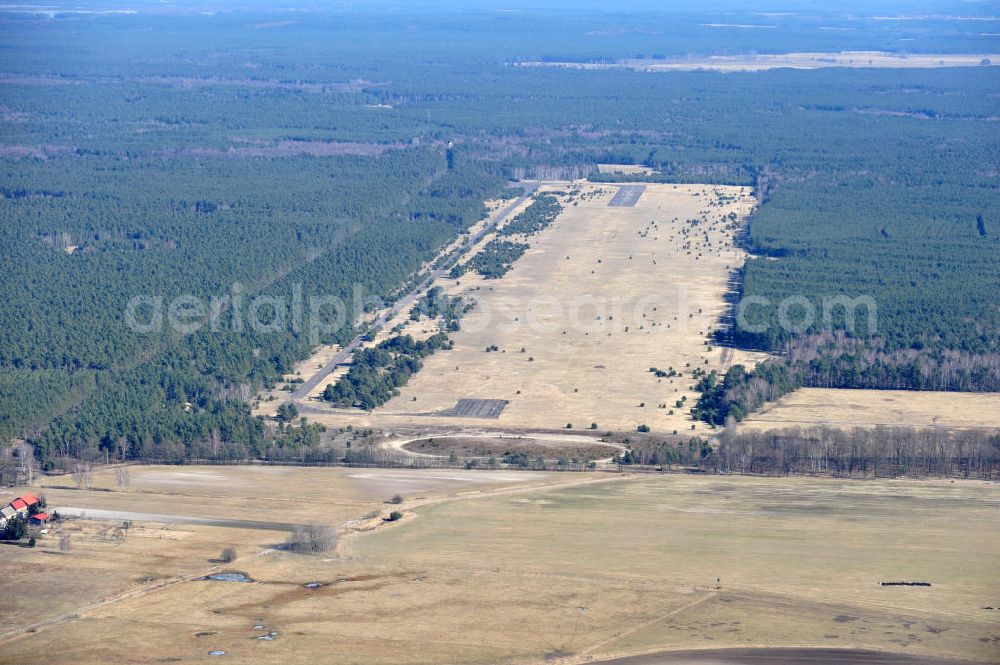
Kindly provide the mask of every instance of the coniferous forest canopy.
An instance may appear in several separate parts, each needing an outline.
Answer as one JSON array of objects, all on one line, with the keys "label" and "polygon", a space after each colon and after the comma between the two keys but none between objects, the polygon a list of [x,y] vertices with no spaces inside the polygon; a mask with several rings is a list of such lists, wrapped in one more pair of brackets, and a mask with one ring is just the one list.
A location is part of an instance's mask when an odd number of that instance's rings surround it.
[{"label": "coniferous forest canopy", "polygon": [[[246,457],[274,447],[262,422],[250,415],[249,400],[259,387],[270,385],[319,342],[345,342],[356,332],[348,326],[313,340],[305,330],[264,333],[233,329],[230,310],[222,310],[220,330],[137,334],[124,325],[125,305],[136,295],[218,297],[233,293],[335,295],[351,304],[355,285],[390,300],[428,257],[485,215],[484,199],[502,195],[511,178],[587,176],[598,163],[645,164],[664,181],[753,185],[761,203],[743,242],[755,257],[739,270],[740,293],[768,299],[745,314],[765,332],[727,328],[724,341],[779,353],[786,368],[760,370],[756,376],[780,377],[780,390],[799,385],[1000,391],[1000,133],[1000,68],[771,70],[754,73],[591,71],[513,66],[524,61],[612,62],[623,58],[804,51],[877,50],[916,53],[996,53],[995,22],[958,20],[952,3],[882,1],[849,12],[836,3],[800,2],[809,12],[759,15],[788,8],[780,3],[639,3],[610,10],[601,4],[493,13],[487,3],[429,3],[413,10],[380,4],[305,4],[291,12],[260,4],[223,4],[212,14],[193,4],[132,3],[135,13],[101,13],[118,8],[102,2],[38,11],[0,10],[0,241],[4,270],[0,292],[0,438],[29,437],[44,461],[114,448],[124,439],[133,458],[206,457],[207,441],[222,441],[225,457]],[[776,325],[778,301],[798,295],[819,307],[824,296],[870,297],[878,304],[877,329],[844,334],[842,314],[792,333]],[[721,423],[729,412],[722,378],[708,387],[702,417]],[[740,417],[760,399],[742,373],[729,378]],[[767,31],[712,27],[721,24],[773,24]],[[920,14],[921,20],[872,20],[873,15]],[[989,14],[987,5],[963,4],[961,15]],[[288,446],[312,439],[287,436]]]}]

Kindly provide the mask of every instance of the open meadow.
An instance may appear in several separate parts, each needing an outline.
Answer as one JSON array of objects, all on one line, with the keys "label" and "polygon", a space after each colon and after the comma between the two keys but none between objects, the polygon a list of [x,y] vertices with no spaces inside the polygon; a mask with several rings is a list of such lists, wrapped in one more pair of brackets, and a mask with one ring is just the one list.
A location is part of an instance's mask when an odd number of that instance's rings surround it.
[{"label": "open meadow", "polygon": [[775,429],[787,427],[872,427],[881,425],[899,427],[968,429],[1000,429],[1000,393],[966,393],[935,391],[854,390],[818,388],[802,388],[787,395],[750,416],[740,427],[754,429]]},{"label": "open meadow", "polygon": [[[34,625],[60,619],[113,598],[143,594],[165,585],[218,571],[222,550],[233,546],[240,560],[267,552],[283,543],[296,526],[317,524],[337,528],[352,520],[382,509],[395,493],[413,499],[546,482],[547,474],[440,472],[419,473],[405,470],[242,466],[130,466],[127,491],[119,491],[114,468],[95,473],[89,489],[76,489],[70,475],[43,478],[32,490],[47,499],[49,510],[80,517],[57,522],[33,549],[2,543],[0,591],[5,600],[0,611],[0,635],[10,635]],[[14,489],[0,492],[3,503],[18,494]],[[69,535],[69,551],[60,549],[62,535]],[[118,528],[126,521],[132,522],[123,538]]]},{"label": "open meadow", "polygon": [[[222,651],[234,662],[283,663],[579,663],[662,650],[768,646],[862,648],[994,663],[1000,652],[1000,587],[994,574],[1000,551],[1000,493],[994,483],[937,481],[847,481],[800,478],[773,479],[658,475],[564,474],[532,477],[561,487],[496,487],[453,499],[407,500],[398,523],[343,535],[336,554],[311,556],[267,549],[268,556],[246,556],[231,565],[255,581],[248,583],[191,580],[94,608],[79,617],[2,643],[3,661],[24,665],[93,662],[218,662],[209,652]],[[298,498],[316,494],[310,470],[288,469],[284,501],[294,513]],[[38,550],[17,550],[40,595],[47,595],[46,577],[26,564],[55,558]],[[387,485],[368,495],[366,508],[394,486]],[[203,496],[194,485],[175,485],[175,492]],[[279,500],[250,503],[280,513]],[[881,586],[880,582],[926,582],[930,586]],[[336,470],[331,486],[357,472]],[[331,522],[345,514],[332,502]],[[317,514],[320,496],[304,510]]]}]

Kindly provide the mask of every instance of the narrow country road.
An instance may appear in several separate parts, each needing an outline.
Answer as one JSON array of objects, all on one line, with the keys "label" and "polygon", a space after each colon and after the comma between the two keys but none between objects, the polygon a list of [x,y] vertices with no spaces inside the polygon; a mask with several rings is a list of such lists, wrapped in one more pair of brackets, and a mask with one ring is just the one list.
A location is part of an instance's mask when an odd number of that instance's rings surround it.
[{"label": "narrow country road", "polygon": [[[537,188],[538,184],[521,184],[525,191],[522,195],[493,215],[491,219],[477,232],[471,235],[463,245],[450,254],[445,262],[438,268],[434,270],[412,290],[399,300],[389,309],[378,317],[373,327],[381,327],[401,311],[413,305],[420,294],[428,288],[436,280],[446,274],[466,251],[477,243],[530,197]],[[364,335],[360,334],[356,337],[307,380],[298,386],[292,394],[292,401],[301,401],[340,364],[345,363],[362,344]]]}]

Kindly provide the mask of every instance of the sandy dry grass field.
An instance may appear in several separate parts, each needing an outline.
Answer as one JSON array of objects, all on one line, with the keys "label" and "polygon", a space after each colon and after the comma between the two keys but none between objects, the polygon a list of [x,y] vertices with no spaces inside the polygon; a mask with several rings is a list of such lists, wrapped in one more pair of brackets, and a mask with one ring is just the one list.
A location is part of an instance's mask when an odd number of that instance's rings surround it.
[{"label": "sandy dry grass field", "polygon": [[[245,553],[258,549],[264,542],[281,543],[284,533],[175,524],[135,523],[124,541],[114,540],[111,532],[120,522],[89,520],[68,520],[50,528],[48,535],[40,539],[34,550],[6,544],[0,549],[0,635],[78,612],[105,600],[174,582],[185,577],[205,574],[226,546]],[[62,533],[70,536],[71,548],[69,552],[60,551],[59,540]],[[5,660],[0,647],[0,662],[18,662]]]},{"label": "sandy dry grass field", "polygon": [[[69,475],[44,479],[32,489],[46,498],[50,509],[77,508],[179,516],[238,519],[259,522],[339,525],[383,507],[396,492],[410,498],[441,496],[547,482],[548,474],[446,471],[423,473],[403,470],[326,468],[145,466],[130,468],[131,484],[125,493],[116,490],[114,471],[95,473],[92,490],[62,489],[73,484]],[[73,613],[103,599],[152,588],[185,576],[209,573],[224,547],[234,546],[243,558],[283,542],[288,534],[278,531],[136,521],[124,542],[110,540],[110,530],[121,522],[74,518],[58,524],[32,549],[0,544],[0,634]],[[71,534],[71,551],[63,553],[59,548],[60,533]],[[0,497],[5,504],[16,493],[7,490]]]},{"label": "sandy dry grass field", "polygon": [[633,59],[611,64],[558,62],[533,62],[517,63],[517,66],[544,67],[559,67],[579,69],[602,69],[625,68],[651,72],[662,71],[685,71],[708,70],[728,72],[743,71],[761,71],[778,68],[813,69],[832,67],[877,68],[926,68],[983,66],[984,59],[995,65],[1000,63],[1000,54],[901,54],[873,51],[846,51],[842,52],[804,52],[796,53],[698,57],[679,60],[655,60]]},{"label": "sandy dry grass field", "polygon": [[[78,620],[3,644],[3,662],[32,663],[129,662],[217,662],[207,652],[222,649],[233,662],[282,663],[544,663],[580,663],[613,655],[668,649],[764,645],[858,647],[994,661],[1000,654],[999,610],[1000,588],[995,572],[1000,550],[1000,492],[995,484],[939,481],[852,482],[831,480],[658,476],[600,479],[572,473],[582,484],[433,503],[415,507],[399,524],[346,538],[337,556],[308,556],[277,552],[236,564],[257,581],[251,584],[193,581],[93,611]],[[882,580],[930,581],[932,587],[880,587]],[[274,641],[255,638],[275,630]]]},{"label": "sandy dry grass field", "polygon": [[804,388],[790,394],[748,418],[742,426],[754,429],[772,429],[786,427],[812,427],[819,426],[842,427],[867,427],[881,425],[910,427],[979,428],[1000,428],[1000,393],[972,393],[871,390],[852,390]]},{"label": "sandy dry grass field", "polygon": [[[451,335],[456,348],[434,354],[391,402],[369,414],[340,411],[325,416],[311,411],[310,418],[335,425],[415,426],[426,425],[562,428],[569,423],[582,430],[596,422],[600,430],[634,430],[642,423],[659,432],[691,429],[688,406],[675,407],[676,400],[694,400],[692,370],[722,369],[730,361],[748,361],[760,356],[706,347],[707,333],[722,313],[729,269],[741,264],[745,255],[732,245],[733,221],[747,215],[755,205],[748,188],[696,185],[648,185],[635,207],[608,207],[618,186],[547,182],[543,189],[566,191],[579,186],[581,193],[546,230],[528,240],[531,247],[504,278],[489,280],[470,274],[440,282],[452,295],[462,294],[477,301],[476,308],[462,319],[462,330]],[[434,414],[453,407],[460,398],[501,399],[511,402],[497,420],[452,418]],[[659,379],[649,372],[651,366],[679,371],[685,376]],[[426,321],[411,327],[415,335],[428,334]]]},{"label": "sandy dry grass field", "polygon": [[[468,473],[461,471],[446,471],[426,473],[392,469],[311,468],[268,466],[130,466],[131,481],[127,492],[117,492],[113,470],[95,474],[90,491],[73,489],[70,475],[43,479],[34,489],[46,496],[50,507],[64,506],[193,516],[336,525],[367,512],[380,502],[399,492],[412,496],[448,494],[452,492],[493,487],[509,483],[544,482],[545,475],[500,472]],[[294,512],[276,508],[290,503],[294,504]]]}]

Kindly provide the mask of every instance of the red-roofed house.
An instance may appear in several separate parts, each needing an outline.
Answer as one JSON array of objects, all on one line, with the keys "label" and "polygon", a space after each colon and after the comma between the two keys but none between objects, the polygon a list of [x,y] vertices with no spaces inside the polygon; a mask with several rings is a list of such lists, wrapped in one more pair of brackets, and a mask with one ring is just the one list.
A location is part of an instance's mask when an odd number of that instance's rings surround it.
[{"label": "red-roofed house", "polygon": [[45,525],[49,519],[49,515],[46,513],[37,513],[29,518],[29,523],[35,525]]},{"label": "red-roofed house", "polygon": [[28,504],[19,497],[10,503],[10,507],[14,509],[15,512],[22,514],[27,513],[28,509]]},{"label": "red-roofed house", "polygon": [[40,503],[40,499],[32,493],[27,492],[18,497],[29,507],[30,507]]}]

